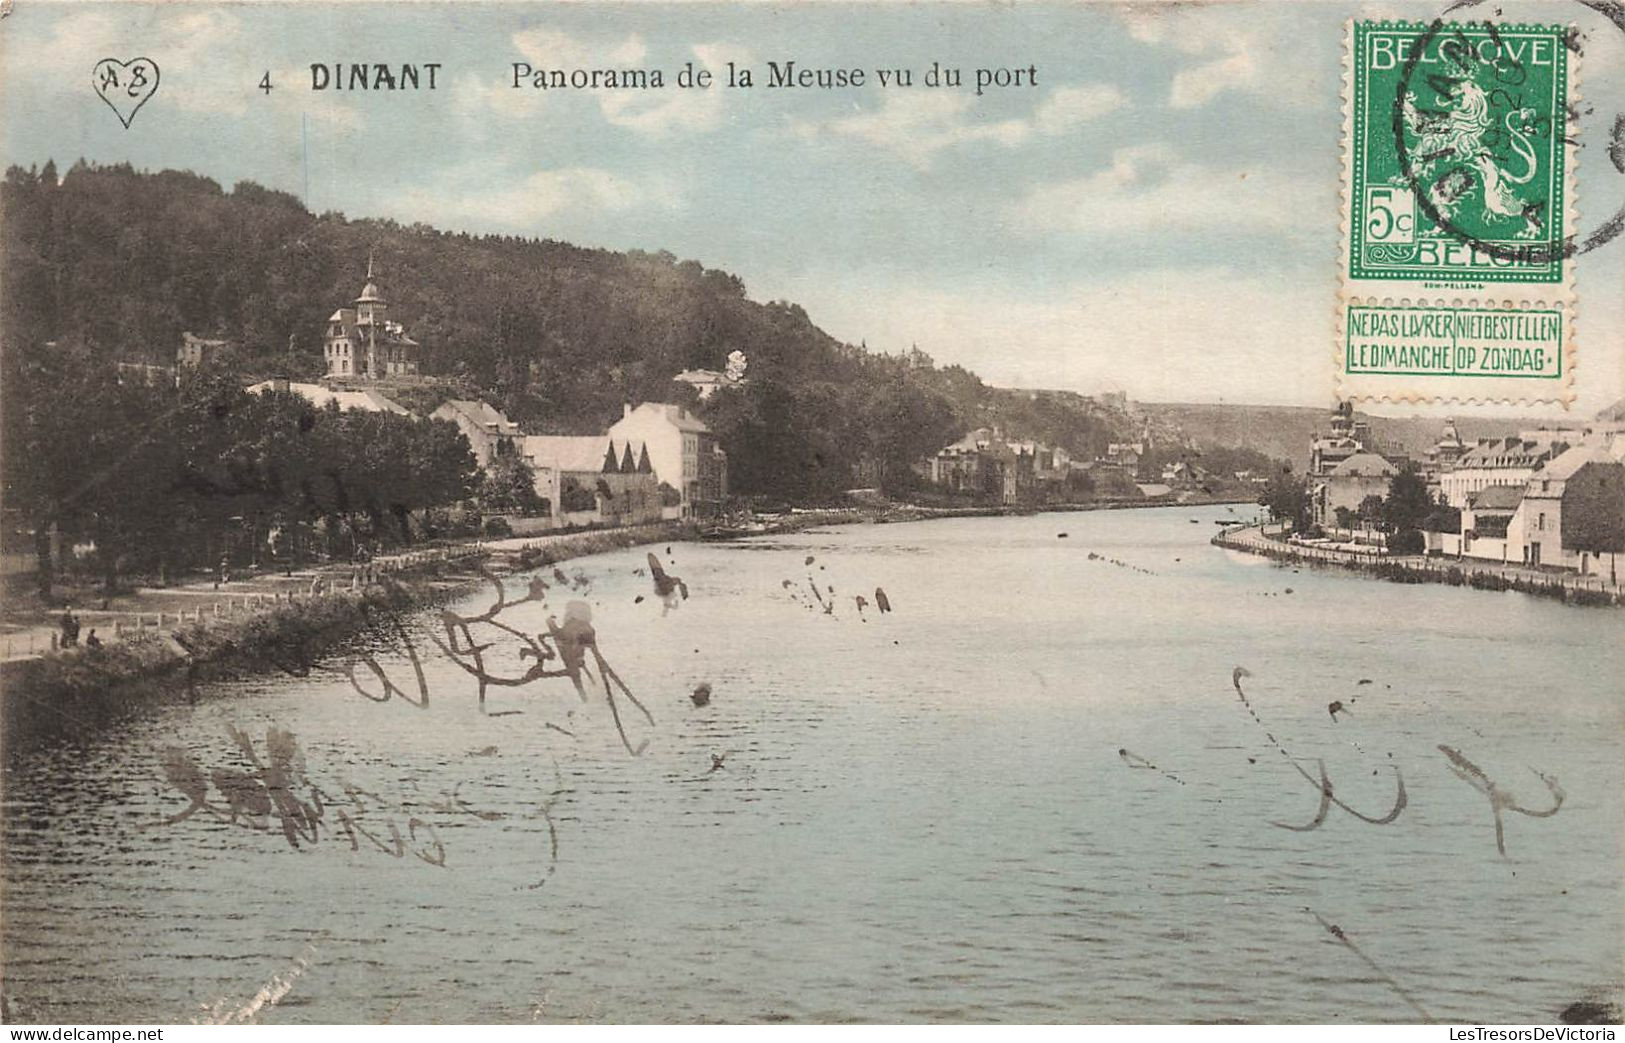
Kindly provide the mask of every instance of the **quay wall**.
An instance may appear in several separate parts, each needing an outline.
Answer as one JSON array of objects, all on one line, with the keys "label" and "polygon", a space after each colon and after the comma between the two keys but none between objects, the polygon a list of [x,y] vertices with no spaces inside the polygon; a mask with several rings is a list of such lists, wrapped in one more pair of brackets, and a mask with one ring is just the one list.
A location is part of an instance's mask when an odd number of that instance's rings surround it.
[{"label": "quay wall", "polygon": [[1625,606],[1625,587],[1600,576],[1530,568],[1481,560],[1418,555],[1393,557],[1374,551],[1357,551],[1296,545],[1266,536],[1259,526],[1240,526],[1226,529],[1210,540],[1214,545],[1291,564],[1337,568],[1397,583],[1438,583],[1495,591],[1516,591],[1588,606]]}]

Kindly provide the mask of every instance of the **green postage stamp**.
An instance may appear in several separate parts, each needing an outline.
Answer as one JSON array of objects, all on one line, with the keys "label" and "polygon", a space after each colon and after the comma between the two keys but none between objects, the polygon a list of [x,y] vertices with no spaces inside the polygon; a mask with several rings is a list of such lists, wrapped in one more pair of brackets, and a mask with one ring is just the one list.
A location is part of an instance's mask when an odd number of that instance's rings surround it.
[{"label": "green postage stamp", "polygon": [[1337,346],[1342,396],[1358,398],[1567,401],[1573,301],[1568,237],[1573,223],[1573,95],[1576,60],[1565,25],[1541,24],[1358,21],[1350,24],[1346,46],[1342,263]]}]

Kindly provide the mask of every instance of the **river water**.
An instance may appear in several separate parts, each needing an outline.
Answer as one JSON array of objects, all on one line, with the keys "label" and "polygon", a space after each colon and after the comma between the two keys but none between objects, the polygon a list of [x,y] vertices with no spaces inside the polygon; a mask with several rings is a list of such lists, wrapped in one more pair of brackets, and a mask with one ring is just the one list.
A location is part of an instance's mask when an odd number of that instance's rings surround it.
[{"label": "river water", "polygon": [[[1210,547],[1223,506],[852,526],[733,544],[637,548],[567,563],[539,600],[505,607],[494,620],[533,634],[577,600],[590,608],[601,656],[655,722],[614,689],[634,757],[620,739],[596,669],[584,675],[585,703],[566,676],[489,689],[482,714],[469,656],[439,649],[436,611],[375,639],[372,662],[401,689],[386,701],[366,660],[339,656],[309,672],[204,686],[108,731],[10,757],[4,799],[4,990],[13,1019],[44,1022],[1017,1021],[1553,1021],[1570,1003],[1620,999],[1625,615],[1520,596],[1293,570]],[[475,623],[487,676],[518,676],[530,665],[512,633]],[[657,595],[646,554],[689,592]],[[452,606],[466,618],[492,607],[488,589]],[[1322,763],[1336,800],[1316,827]],[[244,743],[279,788],[270,803]],[[529,590],[522,575],[506,580],[511,601]],[[423,707],[407,644],[423,665]]]}]

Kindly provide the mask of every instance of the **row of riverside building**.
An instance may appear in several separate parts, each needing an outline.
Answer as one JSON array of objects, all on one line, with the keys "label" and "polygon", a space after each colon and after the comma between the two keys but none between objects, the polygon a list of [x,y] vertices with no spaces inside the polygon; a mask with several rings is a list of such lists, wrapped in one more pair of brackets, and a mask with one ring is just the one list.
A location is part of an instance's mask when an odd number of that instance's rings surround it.
[{"label": "row of riverside building", "polygon": [[1066,448],[1028,439],[1009,438],[997,427],[978,428],[929,457],[916,468],[920,476],[945,493],[1008,505],[1079,502],[1098,499],[1129,500],[1147,497],[1178,496],[1203,487],[1215,477],[1243,482],[1252,480],[1250,473],[1214,476],[1197,464],[1193,445],[1180,443],[1184,458],[1166,461],[1159,470],[1145,471],[1153,446],[1149,424],[1136,442],[1111,443],[1092,459],[1077,459]]},{"label": "row of riverside building", "polygon": [[1392,480],[1408,462],[1423,476],[1433,498],[1460,513],[1459,532],[1426,532],[1428,552],[1447,556],[1568,570],[1618,581],[1621,552],[1625,552],[1625,422],[1616,407],[1589,421],[1521,431],[1516,434],[1463,442],[1453,420],[1446,420],[1435,446],[1419,458],[1377,440],[1366,422],[1356,418],[1346,402],[1333,412],[1329,434],[1313,436],[1308,477],[1313,523],[1324,529],[1338,529],[1370,496],[1387,496]]}]

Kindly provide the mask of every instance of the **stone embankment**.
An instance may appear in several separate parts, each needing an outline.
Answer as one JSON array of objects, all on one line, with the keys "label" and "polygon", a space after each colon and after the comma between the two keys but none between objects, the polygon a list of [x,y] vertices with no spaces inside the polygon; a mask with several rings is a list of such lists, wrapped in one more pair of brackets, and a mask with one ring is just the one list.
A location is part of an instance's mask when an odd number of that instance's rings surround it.
[{"label": "stone embankment", "polygon": [[1468,558],[1425,556],[1390,556],[1380,551],[1308,546],[1267,535],[1260,526],[1239,526],[1226,529],[1210,541],[1215,545],[1292,564],[1341,568],[1394,582],[1407,583],[1437,583],[1498,591],[1513,590],[1581,605],[1625,605],[1625,590],[1617,579]]}]

